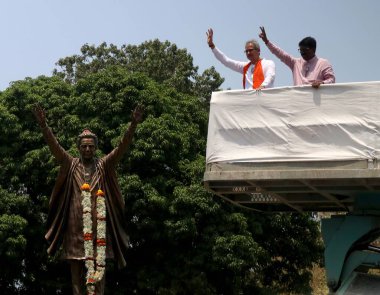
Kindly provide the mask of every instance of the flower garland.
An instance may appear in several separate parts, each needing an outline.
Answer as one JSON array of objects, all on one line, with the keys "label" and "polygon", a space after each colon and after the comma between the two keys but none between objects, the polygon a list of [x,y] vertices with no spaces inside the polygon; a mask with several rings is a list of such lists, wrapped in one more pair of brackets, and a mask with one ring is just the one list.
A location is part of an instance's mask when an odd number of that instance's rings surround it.
[{"label": "flower garland", "polygon": [[100,188],[96,194],[96,216],[97,220],[96,237],[96,259],[94,256],[93,234],[92,229],[91,199],[91,189],[89,183],[84,183],[81,187],[82,204],[83,212],[83,224],[84,246],[85,254],[86,278],[87,294],[91,295],[95,295],[95,284],[103,278],[105,271],[106,261],[105,263],[106,255],[105,251],[106,249],[106,215],[105,194]]}]

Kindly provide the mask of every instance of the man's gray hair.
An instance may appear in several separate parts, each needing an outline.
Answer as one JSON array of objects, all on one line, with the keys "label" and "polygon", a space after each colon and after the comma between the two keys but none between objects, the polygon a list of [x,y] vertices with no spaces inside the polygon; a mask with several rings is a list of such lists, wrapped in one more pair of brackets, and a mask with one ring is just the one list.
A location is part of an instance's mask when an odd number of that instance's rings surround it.
[{"label": "man's gray hair", "polygon": [[253,39],[249,40],[246,42],[246,45],[251,44],[253,44],[254,48],[254,49],[259,50],[260,50],[260,46],[257,40]]}]

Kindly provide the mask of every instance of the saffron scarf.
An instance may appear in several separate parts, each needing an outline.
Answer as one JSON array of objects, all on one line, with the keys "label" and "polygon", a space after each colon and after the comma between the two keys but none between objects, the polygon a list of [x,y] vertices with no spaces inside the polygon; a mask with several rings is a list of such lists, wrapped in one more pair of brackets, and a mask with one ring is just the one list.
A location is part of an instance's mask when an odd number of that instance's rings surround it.
[{"label": "saffron scarf", "polygon": [[[262,65],[261,63],[262,59],[259,59],[254,68],[253,75],[252,74],[253,85],[253,89],[256,89],[260,87],[264,80],[264,74],[262,69]],[[248,64],[244,66],[243,71],[243,88],[245,89],[246,78],[246,74],[247,72],[249,67],[251,66],[252,62],[249,62]]]}]

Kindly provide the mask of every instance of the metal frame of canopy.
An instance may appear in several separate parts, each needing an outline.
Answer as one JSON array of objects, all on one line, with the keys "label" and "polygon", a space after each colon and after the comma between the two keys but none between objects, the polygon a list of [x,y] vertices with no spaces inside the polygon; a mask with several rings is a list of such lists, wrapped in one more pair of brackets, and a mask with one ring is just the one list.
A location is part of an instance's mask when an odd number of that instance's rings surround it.
[{"label": "metal frame of canopy", "polygon": [[211,192],[232,203],[255,211],[266,212],[308,212],[312,211],[331,212],[352,211],[354,200],[360,196],[375,192],[380,192],[380,170],[376,161],[360,160],[362,161],[339,161],[268,163],[212,163],[207,165],[204,175],[204,185]]}]

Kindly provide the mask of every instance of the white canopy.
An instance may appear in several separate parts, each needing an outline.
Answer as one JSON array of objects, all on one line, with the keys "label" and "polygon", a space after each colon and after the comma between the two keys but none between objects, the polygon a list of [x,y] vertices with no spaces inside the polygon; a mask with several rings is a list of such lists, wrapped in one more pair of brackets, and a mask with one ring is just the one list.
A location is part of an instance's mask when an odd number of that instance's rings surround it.
[{"label": "white canopy", "polygon": [[223,162],[278,162],[301,161],[373,160],[379,158],[380,144],[380,81],[323,85],[317,90],[309,86],[287,87],[267,89],[260,92],[252,90],[238,90],[214,92],[211,100],[207,146],[206,163]]}]

